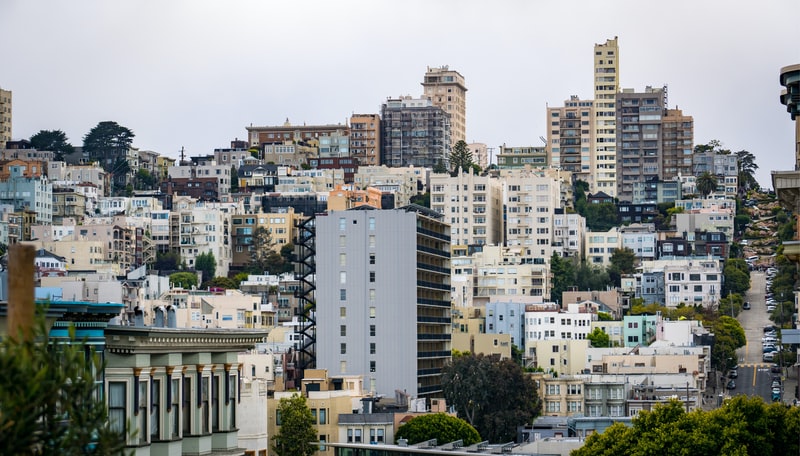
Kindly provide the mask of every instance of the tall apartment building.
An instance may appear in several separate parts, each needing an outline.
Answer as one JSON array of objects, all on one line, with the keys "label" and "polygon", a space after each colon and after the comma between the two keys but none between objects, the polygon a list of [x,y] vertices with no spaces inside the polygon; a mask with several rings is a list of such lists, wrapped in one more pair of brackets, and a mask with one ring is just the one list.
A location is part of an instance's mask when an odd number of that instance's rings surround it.
[{"label": "tall apartment building", "polygon": [[7,142],[11,141],[12,127],[12,92],[8,90],[4,90],[0,87],[0,149],[4,149]]},{"label": "tall apartment building", "polygon": [[468,143],[468,148],[472,154],[474,163],[478,165],[482,169],[486,169],[491,163],[492,157],[490,155],[493,148],[488,147],[485,143]]},{"label": "tall apartment building", "polygon": [[633,187],[635,183],[660,180],[662,173],[662,117],[666,103],[666,91],[662,88],[655,88],[647,86],[644,92],[636,92],[631,89],[624,89],[616,95],[617,109],[617,187],[616,196],[622,201],[632,202],[633,198]]},{"label": "tall apartment building", "polygon": [[595,75],[594,79],[595,123],[596,141],[594,151],[595,162],[593,171],[596,189],[616,197],[616,163],[617,146],[616,121],[616,95],[619,90],[619,51],[617,37],[608,40],[603,44],[596,44],[594,50],[594,63]]},{"label": "tall apartment building", "polygon": [[431,101],[434,106],[441,108],[450,115],[452,129],[451,140],[451,146],[460,140],[466,141],[466,94],[467,90],[464,78],[461,74],[445,65],[438,68],[428,68],[422,84],[424,88],[424,97]]},{"label": "tall apartment building", "polygon": [[469,173],[461,173],[453,178],[448,174],[432,174],[430,179],[431,185],[431,209],[441,214],[450,225],[451,231],[451,242],[455,245],[494,245],[501,244],[503,240],[503,208],[502,185],[498,179],[473,174],[471,169]]},{"label": "tall apartment building", "polygon": [[441,215],[428,209],[413,205],[390,210],[360,209],[332,212],[316,217],[316,326],[317,368],[323,368],[335,375],[346,374],[363,375],[368,390],[392,397],[396,390],[405,391],[410,397],[441,397],[441,370],[451,355],[450,244],[449,228]]},{"label": "tall apartment building", "polygon": [[565,101],[563,107],[547,108],[548,129],[547,142],[550,165],[571,172],[575,177],[589,183],[590,192],[594,193],[598,191],[595,179],[595,109],[593,100],[580,100],[578,96],[574,96]]},{"label": "tall apartment building", "polygon": [[381,107],[381,163],[393,167],[414,165],[412,166],[431,168],[441,163],[446,165],[451,151],[451,116],[443,109],[432,104],[430,99],[414,99],[408,96],[395,99],[390,98]]},{"label": "tall apartment building", "polygon": [[505,228],[505,245],[511,247],[516,246],[525,247],[524,257],[528,258],[535,264],[547,264],[553,252],[554,222],[555,210],[562,207],[561,196],[561,181],[557,178],[551,176],[537,174],[524,170],[504,176]]},{"label": "tall apartment building", "polygon": [[380,155],[381,145],[380,141],[381,121],[379,114],[353,114],[350,119],[350,156],[357,159],[360,166],[375,166],[380,165]]},{"label": "tall apartment building", "polygon": [[685,176],[692,175],[693,133],[693,117],[684,115],[681,109],[666,109],[662,121],[662,181],[673,181],[679,176]]}]

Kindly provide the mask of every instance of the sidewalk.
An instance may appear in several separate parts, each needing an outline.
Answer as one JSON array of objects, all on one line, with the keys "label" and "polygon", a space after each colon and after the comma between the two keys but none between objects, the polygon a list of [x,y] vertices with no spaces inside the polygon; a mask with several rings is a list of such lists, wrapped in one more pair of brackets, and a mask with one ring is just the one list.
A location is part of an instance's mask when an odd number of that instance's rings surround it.
[{"label": "sidewalk", "polygon": [[797,392],[798,385],[797,368],[792,366],[784,368],[783,385],[783,404],[792,405],[798,403],[794,401],[800,402],[800,398],[797,397],[798,391]]}]

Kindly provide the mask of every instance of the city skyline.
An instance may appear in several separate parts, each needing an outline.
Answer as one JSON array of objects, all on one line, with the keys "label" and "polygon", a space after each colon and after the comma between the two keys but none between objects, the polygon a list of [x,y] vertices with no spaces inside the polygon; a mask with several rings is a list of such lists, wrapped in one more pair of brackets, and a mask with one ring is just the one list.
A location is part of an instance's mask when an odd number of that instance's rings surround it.
[{"label": "city skyline", "polygon": [[[175,158],[183,146],[189,155],[207,154],[236,138],[247,139],[247,125],[281,125],[287,118],[294,124],[345,124],[352,113],[378,113],[386,98],[404,95],[420,97],[426,68],[447,65],[464,76],[467,88],[466,141],[485,143],[497,153],[499,146],[539,146],[547,132],[546,108],[563,104],[572,94],[590,100],[594,92],[592,73],[594,45],[616,36],[619,40],[620,88],[668,87],[668,106],[695,117],[695,145],[717,139],[733,151],[747,149],[756,156],[758,183],[770,187],[769,171],[794,168],[794,128],[779,99],[778,69],[798,62],[792,31],[782,19],[794,4],[782,0],[763,5],[680,1],[647,16],[639,14],[640,4],[630,1],[575,4],[508,2],[498,6],[480,1],[427,3],[413,0],[399,5],[348,1],[331,3],[310,1],[300,8],[296,4],[176,2],[165,4],[83,2],[66,4],[13,1],[0,4],[0,39],[9,44],[0,74],[0,88],[13,91],[13,139],[24,139],[43,129],[63,129],[75,146],[100,121],[113,120],[135,131],[134,146]],[[454,32],[437,30],[447,24]]]}]

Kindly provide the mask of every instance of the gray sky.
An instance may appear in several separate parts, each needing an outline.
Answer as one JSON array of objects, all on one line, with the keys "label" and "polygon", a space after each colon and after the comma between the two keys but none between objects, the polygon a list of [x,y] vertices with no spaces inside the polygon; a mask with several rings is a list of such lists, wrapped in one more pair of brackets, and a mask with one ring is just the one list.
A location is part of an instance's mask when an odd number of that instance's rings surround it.
[{"label": "gray sky", "polygon": [[724,0],[620,1],[408,0],[386,1],[277,0],[240,1],[82,0],[60,1],[0,0],[0,87],[13,91],[13,138],[27,138],[41,129],[63,129],[75,146],[100,121],[113,120],[135,131],[135,146],[175,157],[182,146],[192,155],[209,153],[236,138],[246,139],[245,125],[281,125],[287,117],[293,124],[344,124],[352,113],[378,113],[387,96],[422,95],[421,81],[428,66],[448,65],[465,76],[467,87],[467,139],[492,146],[542,145],[539,136],[546,136],[545,105],[560,105],[573,93],[586,100],[593,97],[593,44],[619,36],[621,87],[641,90],[648,85],[669,87],[669,105],[695,117],[695,144],[718,138],[730,150],[748,149],[757,156],[759,183],[772,187],[768,171],[794,168],[794,127],[779,99],[778,69],[800,62],[800,50],[791,18],[800,11],[797,0],[740,1]]}]

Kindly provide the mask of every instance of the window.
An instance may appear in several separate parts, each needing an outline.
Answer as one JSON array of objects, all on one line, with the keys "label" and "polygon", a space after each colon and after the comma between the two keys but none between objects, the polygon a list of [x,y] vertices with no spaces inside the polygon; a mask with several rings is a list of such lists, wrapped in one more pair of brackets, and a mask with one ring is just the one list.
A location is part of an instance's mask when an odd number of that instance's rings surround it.
[{"label": "window", "polygon": [[160,429],[160,422],[159,418],[160,410],[161,380],[153,379],[151,385],[151,396],[150,419],[150,429],[151,441],[155,441],[160,440],[159,427]]},{"label": "window", "polygon": [[342,301],[346,301],[347,297],[346,289],[340,289],[340,300]]},{"label": "window", "polygon": [[376,361],[372,360],[370,362],[370,372],[376,372]]},{"label": "window", "polygon": [[376,337],[376,325],[370,325],[370,336],[374,337],[375,335]]},{"label": "window", "polygon": [[339,262],[341,267],[347,266],[346,265],[346,253],[340,253],[339,258],[340,261]]},{"label": "window", "polygon": [[182,397],[183,433],[183,436],[192,435],[191,426],[191,418],[192,414],[191,403],[191,378],[185,376],[183,380]]},{"label": "window", "polygon": [[345,231],[346,227],[346,220],[344,217],[340,217],[339,220],[339,227],[340,231]]},{"label": "window", "polygon": [[376,244],[375,239],[375,235],[369,235],[369,246],[370,248],[374,248]]},{"label": "window", "polygon": [[317,424],[323,425],[328,424],[327,421],[327,409],[321,409],[323,408],[319,409],[319,423]]},{"label": "window", "polygon": [[345,355],[347,351],[346,348],[346,343],[340,343],[340,354]]},{"label": "window", "polygon": [[345,318],[346,316],[346,307],[340,307],[340,317]]},{"label": "window", "polygon": [[375,300],[375,289],[369,289],[369,300],[370,302],[374,302]]},{"label": "window", "polygon": [[375,255],[374,253],[370,253],[369,256],[369,264],[374,265],[375,263]]},{"label": "window", "polygon": [[340,284],[346,284],[346,272],[344,271],[340,271]]},{"label": "window", "polygon": [[346,329],[346,325],[340,325],[340,336],[342,337],[346,337],[347,330]]},{"label": "window", "polygon": [[368,220],[368,228],[370,231],[374,231],[376,227],[376,221],[374,217],[370,217]]},{"label": "window", "polygon": [[219,417],[219,403],[220,375],[212,375],[211,397],[212,431],[216,432],[220,430]]},{"label": "window", "polygon": [[202,432],[207,435],[210,431],[209,413],[210,389],[210,381],[209,377],[202,377],[202,396],[201,398],[202,402],[201,406],[202,420]]},{"label": "window", "polygon": [[171,379],[171,402],[170,406],[172,415],[172,420],[171,429],[169,434],[170,438],[175,439],[180,438],[180,430],[179,425],[180,421],[180,412],[179,414],[180,407],[179,403],[180,399],[179,393],[180,385],[180,379]]},{"label": "window", "polygon": [[125,432],[127,419],[126,400],[126,382],[109,382],[108,386],[109,390],[108,409],[109,422],[113,430],[121,434]]},{"label": "window", "polygon": [[377,354],[376,353],[376,343],[372,342],[371,342],[369,346],[369,350],[371,355]]},{"label": "window", "polygon": [[369,274],[369,282],[374,283],[375,281],[376,275],[375,271],[370,271]]},{"label": "window", "polygon": [[376,314],[376,308],[373,306],[372,305],[369,309],[369,314],[370,318],[375,318]]},{"label": "window", "polygon": [[139,443],[147,443],[147,420],[148,404],[147,395],[148,383],[145,381],[138,381],[138,401],[136,413],[138,418],[137,429],[139,433]]},{"label": "window", "polygon": [[276,424],[277,426],[281,426],[282,424],[282,417],[281,410],[276,410]]}]

